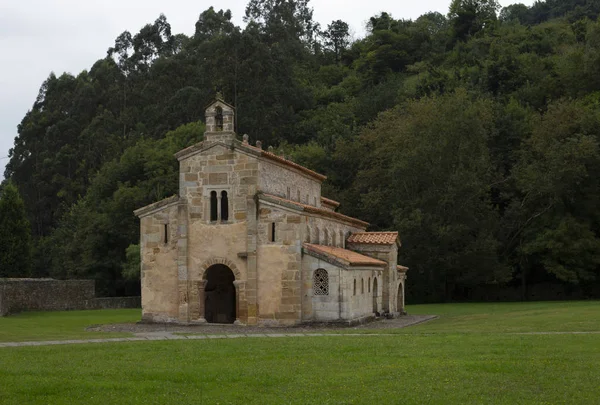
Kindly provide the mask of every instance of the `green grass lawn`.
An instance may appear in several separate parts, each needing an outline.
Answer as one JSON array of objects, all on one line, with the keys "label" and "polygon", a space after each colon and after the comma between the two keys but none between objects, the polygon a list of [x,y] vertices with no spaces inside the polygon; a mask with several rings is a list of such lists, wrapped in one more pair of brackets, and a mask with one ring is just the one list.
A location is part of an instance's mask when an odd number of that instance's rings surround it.
[{"label": "green grass lawn", "polygon": [[57,312],[25,312],[0,318],[0,342],[21,341],[64,340],[130,336],[130,334],[124,334],[88,332],[84,329],[91,325],[130,322],[140,321],[142,311],[138,309],[121,309],[116,310],[71,311]]},{"label": "green grass lawn", "polygon": [[439,315],[439,319],[399,331],[406,333],[506,333],[600,331],[600,301],[581,301],[579,302],[542,302],[520,303],[494,303],[417,305],[408,307],[408,312],[413,315],[426,314],[434,314]]},{"label": "green grass lawn", "polygon": [[[568,303],[488,304],[464,304],[413,306],[408,308],[410,313],[439,314],[440,319],[410,328],[391,336],[345,336],[229,339],[139,342],[36,347],[0,348],[0,404],[340,404],[600,404],[600,334],[517,334],[521,332],[599,331],[600,302],[573,302]],[[93,323],[104,323],[99,316]],[[134,316],[124,311],[122,317]]]}]

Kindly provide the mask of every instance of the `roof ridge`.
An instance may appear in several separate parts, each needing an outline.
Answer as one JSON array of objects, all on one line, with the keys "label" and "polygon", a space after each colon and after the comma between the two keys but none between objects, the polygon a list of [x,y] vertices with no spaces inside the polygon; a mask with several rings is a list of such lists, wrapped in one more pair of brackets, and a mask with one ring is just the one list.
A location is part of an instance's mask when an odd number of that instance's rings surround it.
[{"label": "roof ridge", "polygon": [[349,222],[362,227],[366,227],[370,224],[366,222],[359,219],[355,218],[333,211],[322,208],[315,207],[310,205],[295,201],[287,199],[274,195],[266,193],[261,193],[262,196],[267,197],[267,199],[274,199],[284,203],[291,204],[296,206],[302,208],[303,211],[322,215],[328,217],[335,218]]},{"label": "roof ridge", "polygon": [[398,244],[400,247],[399,233],[396,231],[379,231],[377,232],[357,232],[353,233],[348,237],[347,242],[350,243],[366,244],[383,245],[389,245]]},{"label": "roof ridge", "polygon": [[388,266],[386,262],[363,254],[361,253],[339,247],[308,243],[303,243],[304,249],[315,254],[320,254],[331,257],[337,261],[341,261],[342,264],[353,267],[360,266],[376,266],[383,267]]}]

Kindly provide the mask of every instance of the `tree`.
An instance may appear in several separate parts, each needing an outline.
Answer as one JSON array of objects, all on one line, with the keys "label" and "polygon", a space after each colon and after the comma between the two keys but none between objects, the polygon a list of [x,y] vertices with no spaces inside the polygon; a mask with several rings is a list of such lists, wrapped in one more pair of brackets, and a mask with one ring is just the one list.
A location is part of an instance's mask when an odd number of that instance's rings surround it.
[{"label": "tree", "polygon": [[500,262],[498,255],[499,244],[496,235],[498,228],[498,215],[489,203],[489,191],[494,179],[487,142],[493,132],[492,119],[492,105],[489,100],[472,97],[462,89],[446,95],[410,101],[384,113],[355,140],[354,164],[359,170],[352,188],[352,198],[359,196],[359,215],[368,220],[377,229],[398,229],[406,242],[402,252],[403,260],[411,269],[410,288],[424,300],[451,299],[457,290],[487,283],[502,283],[509,279],[509,269]]},{"label": "tree", "polygon": [[597,214],[597,207],[600,203],[600,182],[595,174],[600,170],[600,117],[595,106],[587,106],[580,102],[559,101],[551,104],[548,111],[536,119],[532,134],[526,141],[514,170],[513,178],[517,188],[517,194],[508,210],[506,224],[512,224],[512,232],[509,240],[519,272],[518,276],[526,287],[528,275],[534,271],[542,271],[547,275],[568,283],[576,284],[596,279],[599,273],[600,259],[600,239],[598,235],[600,220]]},{"label": "tree", "polygon": [[450,6],[449,13],[449,18],[452,22],[455,37],[460,40],[464,40],[474,35],[492,23],[497,20],[497,12],[500,8],[499,3],[495,0],[453,0]]},{"label": "tree", "polygon": [[32,258],[31,253],[32,249],[30,224],[27,218],[23,201],[20,196],[17,187],[8,181],[1,190],[0,204],[0,277],[26,277],[30,276]]},{"label": "tree", "polygon": [[349,28],[348,24],[341,20],[337,20],[332,22],[322,34],[325,39],[325,44],[326,48],[333,52],[335,56],[335,60],[339,62],[341,58],[341,53],[348,47],[350,42],[349,37]]},{"label": "tree", "polygon": [[523,24],[527,23],[528,18],[529,14],[529,8],[525,5],[521,3],[513,4],[503,8],[502,9],[499,16],[500,21],[507,22],[513,22],[515,21]]}]

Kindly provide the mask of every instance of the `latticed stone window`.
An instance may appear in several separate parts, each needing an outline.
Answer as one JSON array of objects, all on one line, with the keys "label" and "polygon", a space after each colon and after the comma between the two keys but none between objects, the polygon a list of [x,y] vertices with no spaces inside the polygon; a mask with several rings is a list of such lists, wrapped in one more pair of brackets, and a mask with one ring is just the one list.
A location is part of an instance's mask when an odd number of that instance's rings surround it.
[{"label": "latticed stone window", "polygon": [[329,280],[327,271],[323,269],[318,269],[314,272],[314,276],[313,285],[314,295],[318,295],[322,296],[325,295],[329,295]]}]

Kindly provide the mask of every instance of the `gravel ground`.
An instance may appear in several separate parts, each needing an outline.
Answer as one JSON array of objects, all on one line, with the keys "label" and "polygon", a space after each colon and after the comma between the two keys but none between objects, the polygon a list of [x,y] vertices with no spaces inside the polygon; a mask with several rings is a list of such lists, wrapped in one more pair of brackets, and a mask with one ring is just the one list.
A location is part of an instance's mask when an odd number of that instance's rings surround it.
[{"label": "gravel ground", "polygon": [[337,324],[323,324],[303,325],[291,327],[273,327],[243,326],[216,324],[209,324],[188,326],[168,324],[127,323],[102,325],[94,325],[87,328],[90,331],[113,332],[128,332],[138,334],[157,333],[155,332],[178,333],[221,334],[254,334],[283,333],[287,334],[298,333],[305,333],[331,331],[345,331],[393,329],[403,328],[437,318],[435,315],[407,315],[394,319],[382,319],[356,326],[350,327]]}]

